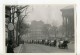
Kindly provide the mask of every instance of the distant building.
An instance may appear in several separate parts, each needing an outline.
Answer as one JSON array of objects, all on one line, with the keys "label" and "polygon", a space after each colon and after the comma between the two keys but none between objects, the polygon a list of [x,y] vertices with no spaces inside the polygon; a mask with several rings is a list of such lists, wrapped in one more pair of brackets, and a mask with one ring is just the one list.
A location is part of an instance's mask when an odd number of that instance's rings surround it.
[{"label": "distant building", "polygon": [[74,35],[74,6],[68,6],[62,9],[61,10],[63,18],[63,31],[64,29],[63,34],[65,37],[70,37],[75,38],[73,37]]},{"label": "distant building", "polygon": [[44,23],[41,21],[32,21],[30,27],[30,32],[31,30],[30,35],[31,39],[41,39],[43,36],[42,30]]}]

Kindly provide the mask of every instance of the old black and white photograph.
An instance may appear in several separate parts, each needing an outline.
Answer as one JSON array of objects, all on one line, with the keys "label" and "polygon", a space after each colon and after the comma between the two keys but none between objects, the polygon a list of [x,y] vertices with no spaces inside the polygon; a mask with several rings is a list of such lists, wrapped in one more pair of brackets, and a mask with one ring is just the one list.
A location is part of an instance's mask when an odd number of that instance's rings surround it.
[{"label": "old black and white photograph", "polygon": [[75,27],[74,28],[75,24],[75,7],[74,5],[66,4],[54,4],[56,5],[52,4],[48,5],[48,4],[43,5],[41,4],[36,4],[34,5],[5,5],[5,13],[4,11],[5,19],[5,52],[8,53],[75,53]]}]

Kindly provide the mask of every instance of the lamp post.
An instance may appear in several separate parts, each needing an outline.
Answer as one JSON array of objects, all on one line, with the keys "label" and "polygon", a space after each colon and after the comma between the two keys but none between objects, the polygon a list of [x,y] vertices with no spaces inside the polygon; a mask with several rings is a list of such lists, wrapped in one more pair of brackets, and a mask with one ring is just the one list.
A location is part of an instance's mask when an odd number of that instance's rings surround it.
[{"label": "lamp post", "polygon": [[11,12],[13,12],[13,8],[14,7],[10,6],[10,12],[9,10],[10,13],[8,26],[8,42],[7,49],[7,53],[14,53],[13,48],[14,36],[14,13]]}]

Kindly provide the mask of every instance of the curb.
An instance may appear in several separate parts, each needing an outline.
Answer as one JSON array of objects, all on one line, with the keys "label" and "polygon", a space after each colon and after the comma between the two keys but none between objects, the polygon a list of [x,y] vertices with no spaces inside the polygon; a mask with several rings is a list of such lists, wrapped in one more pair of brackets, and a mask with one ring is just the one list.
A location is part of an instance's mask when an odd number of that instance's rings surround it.
[{"label": "curb", "polygon": [[20,53],[22,46],[22,44],[21,44],[17,47],[17,51],[14,52],[16,53]]},{"label": "curb", "polygon": [[22,45],[23,45],[22,43],[18,53],[21,53],[22,49]]}]

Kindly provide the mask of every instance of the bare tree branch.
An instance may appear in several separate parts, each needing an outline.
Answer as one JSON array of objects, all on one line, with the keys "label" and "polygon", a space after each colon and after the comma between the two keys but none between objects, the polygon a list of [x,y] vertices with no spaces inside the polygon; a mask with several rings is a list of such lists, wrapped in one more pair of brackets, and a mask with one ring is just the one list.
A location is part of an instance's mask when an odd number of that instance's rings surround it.
[{"label": "bare tree branch", "polygon": [[[30,6],[28,5],[27,5],[23,7],[18,7],[18,4],[17,6],[13,6],[20,10],[24,9],[25,7],[26,9]],[[17,11],[12,12],[14,13],[10,13],[13,14],[17,12]]]},{"label": "bare tree branch", "polygon": [[25,13],[24,17],[21,18],[21,23],[25,17],[28,16],[28,13],[31,13],[29,12],[28,11],[26,15],[26,10]]},{"label": "bare tree branch", "polygon": [[30,6],[28,5],[25,6],[19,9],[20,10],[24,9],[25,7],[26,9]]}]

